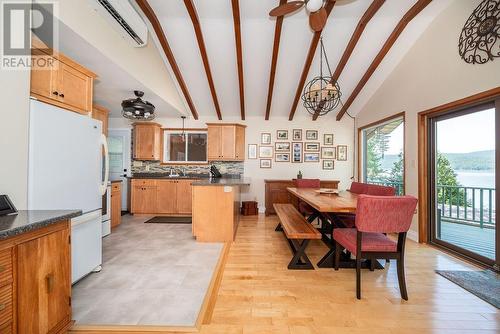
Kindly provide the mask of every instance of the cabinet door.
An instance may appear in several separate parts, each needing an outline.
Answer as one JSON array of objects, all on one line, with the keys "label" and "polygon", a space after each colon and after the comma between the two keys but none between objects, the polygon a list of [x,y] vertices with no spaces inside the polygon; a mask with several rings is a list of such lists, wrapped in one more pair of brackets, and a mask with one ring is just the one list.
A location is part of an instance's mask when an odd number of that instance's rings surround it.
[{"label": "cabinet door", "polygon": [[241,161],[245,160],[245,128],[240,126],[236,126],[235,141],[235,156],[236,160],[241,160]]},{"label": "cabinet door", "polygon": [[58,70],[59,101],[64,103],[77,109],[82,113],[86,113],[91,111],[92,97],[92,79],[79,71],[70,66],[60,63]]},{"label": "cabinet door", "polygon": [[134,127],[134,158],[141,160],[160,160],[159,154],[160,150],[159,136],[162,130],[158,127],[153,125],[138,125]]},{"label": "cabinet door", "polygon": [[153,156],[154,160],[162,161],[163,141],[163,132],[161,128],[161,127],[154,126],[154,135],[153,152]]},{"label": "cabinet door", "polygon": [[47,55],[41,51],[33,48],[32,53],[34,57],[42,57],[53,62],[54,66],[54,69],[50,70],[46,68],[37,67],[37,62],[34,62],[34,65],[31,70],[31,83],[30,92],[51,99],[57,100],[58,93],[56,85],[57,85],[57,67],[59,64],[55,59]]},{"label": "cabinet door", "polygon": [[111,226],[112,228],[118,226],[121,222],[121,189],[119,184],[113,184],[111,194]]},{"label": "cabinet door", "polygon": [[102,122],[102,132],[106,137],[108,134],[108,111],[105,109],[101,107],[94,106],[91,116],[93,118]]},{"label": "cabinet door", "polygon": [[134,186],[132,190],[134,192],[132,196],[132,205],[134,213],[157,213],[157,186],[150,186],[144,185],[142,186]]},{"label": "cabinet door", "polygon": [[222,158],[221,139],[222,134],[222,130],[220,126],[209,126],[208,129],[208,160],[219,160]]},{"label": "cabinet door", "polygon": [[157,207],[158,213],[167,214],[171,214],[176,213],[176,206],[177,188],[177,180],[157,180]]},{"label": "cabinet door", "polygon": [[71,275],[69,233],[69,229],[65,229],[22,244],[17,246],[17,295],[18,333],[48,333],[56,327],[70,320],[71,312],[70,304],[71,288]]},{"label": "cabinet door", "polygon": [[236,135],[235,130],[235,126],[223,126],[222,129],[222,156],[224,160],[234,160],[236,155],[235,146]]},{"label": "cabinet door", "polygon": [[178,214],[192,214],[192,180],[179,180],[177,184],[177,195],[176,199],[177,201],[176,205]]}]

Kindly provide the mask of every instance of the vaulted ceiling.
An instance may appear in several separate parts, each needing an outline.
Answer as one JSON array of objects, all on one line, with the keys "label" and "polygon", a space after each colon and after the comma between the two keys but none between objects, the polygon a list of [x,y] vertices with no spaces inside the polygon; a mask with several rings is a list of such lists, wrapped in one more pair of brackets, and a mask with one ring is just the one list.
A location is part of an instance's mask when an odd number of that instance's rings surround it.
[{"label": "vaulted ceiling", "polygon": [[[259,116],[263,118],[284,117],[292,118],[299,113],[306,113],[298,98],[303,90],[303,84],[319,74],[319,50],[316,46],[321,35],[323,40],[332,72],[339,74],[338,80],[343,95],[342,101],[347,104],[343,111],[354,114],[364,105],[434,18],[449,4],[451,0],[345,0],[331,1],[331,13],[321,34],[315,34],[309,27],[307,12],[303,9],[281,19],[269,17],[269,11],[286,0],[136,0],[146,19],[155,27],[155,19],[159,26],[159,49],[163,52],[167,43],[168,60],[179,85],[179,90],[186,101],[186,110],[201,117],[242,117]],[[332,114],[336,115],[342,110],[339,106]]]}]

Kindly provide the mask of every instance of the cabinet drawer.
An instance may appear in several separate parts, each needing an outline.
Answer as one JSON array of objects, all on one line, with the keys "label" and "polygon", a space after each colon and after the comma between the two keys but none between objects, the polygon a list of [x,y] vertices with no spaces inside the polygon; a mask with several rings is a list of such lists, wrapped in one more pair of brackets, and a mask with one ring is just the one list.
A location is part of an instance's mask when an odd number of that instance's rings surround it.
[{"label": "cabinet drawer", "polygon": [[0,286],[5,284],[6,283],[10,283],[12,280],[12,268],[13,270],[12,261],[12,249],[7,249],[0,252]]},{"label": "cabinet drawer", "polygon": [[148,179],[133,179],[132,182],[134,186],[156,186],[156,180]]},{"label": "cabinet drawer", "polygon": [[1,288],[0,289],[0,325],[3,325],[13,320],[12,307],[12,285],[9,284]]}]

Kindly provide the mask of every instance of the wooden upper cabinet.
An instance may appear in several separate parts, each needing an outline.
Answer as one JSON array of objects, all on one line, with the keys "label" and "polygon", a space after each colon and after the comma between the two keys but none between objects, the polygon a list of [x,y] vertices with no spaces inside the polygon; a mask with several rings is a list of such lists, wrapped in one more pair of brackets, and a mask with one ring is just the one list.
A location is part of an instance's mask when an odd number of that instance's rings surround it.
[{"label": "wooden upper cabinet", "polygon": [[[31,70],[31,87],[30,91],[32,96],[44,102],[79,113],[86,114],[92,112],[93,87],[93,82],[96,77],[94,73],[60,53],[47,54],[47,49],[39,40],[33,39],[32,44],[33,44],[32,55],[35,57],[42,57],[46,60],[40,63],[53,64],[49,67],[43,67],[33,66]],[[34,64],[39,64],[35,60]]]},{"label": "wooden upper cabinet", "polygon": [[69,229],[67,228],[21,244],[17,246],[17,295],[18,333],[54,333],[59,331],[64,325],[70,321],[71,313],[70,299],[71,291],[70,257],[71,253],[69,239]]},{"label": "wooden upper cabinet", "polygon": [[108,134],[108,127],[109,111],[103,107],[94,104],[93,109],[91,114],[92,118],[93,118],[102,122],[102,132],[106,137]]},{"label": "wooden upper cabinet", "polygon": [[216,160],[227,161],[245,161],[245,130],[246,126],[238,124],[208,123],[208,159],[212,161]]},{"label": "wooden upper cabinet", "polygon": [[161,125],[157,123],[134,123],[134,140],[133,144],[134,148],[134,159],[139,160],[150,160],[157,161],[161,160],[162,156],[163,147],[162,132]]}]

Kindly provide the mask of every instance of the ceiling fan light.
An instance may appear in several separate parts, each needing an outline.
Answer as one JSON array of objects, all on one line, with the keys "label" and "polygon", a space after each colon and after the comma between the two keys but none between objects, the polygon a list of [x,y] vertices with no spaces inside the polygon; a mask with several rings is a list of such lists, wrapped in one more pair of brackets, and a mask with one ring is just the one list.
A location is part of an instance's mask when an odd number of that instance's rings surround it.
[{"label": "ceiling fan light", "polygon": [[321,9],[323,5],[323,0],[309,0],[306,5],[307,10],[312,13],[317,11]]}]

